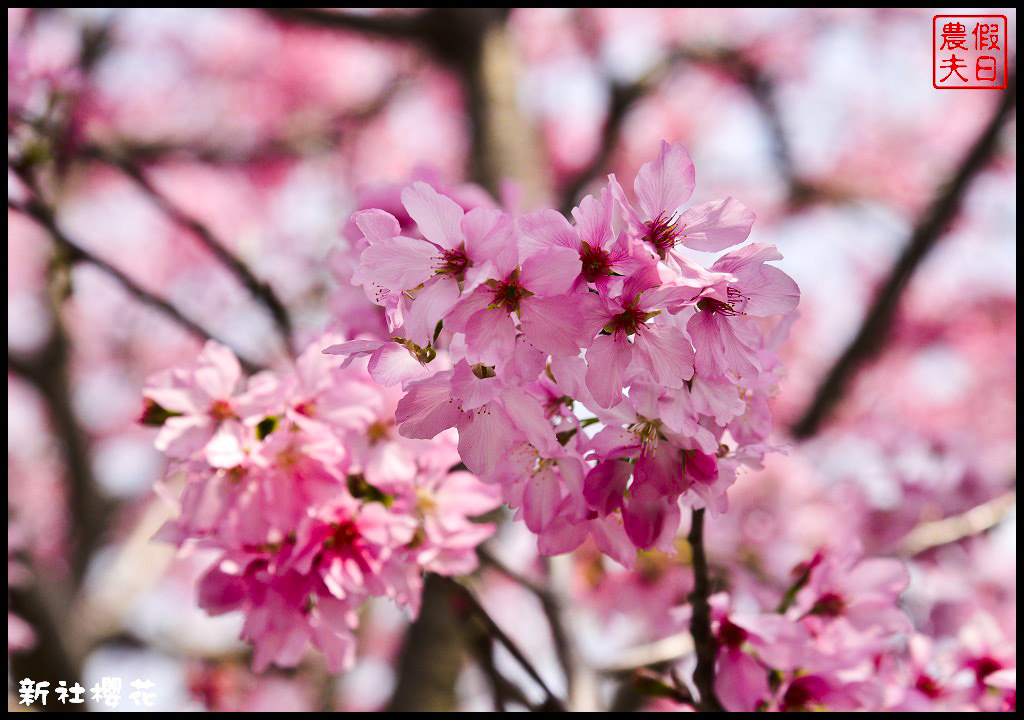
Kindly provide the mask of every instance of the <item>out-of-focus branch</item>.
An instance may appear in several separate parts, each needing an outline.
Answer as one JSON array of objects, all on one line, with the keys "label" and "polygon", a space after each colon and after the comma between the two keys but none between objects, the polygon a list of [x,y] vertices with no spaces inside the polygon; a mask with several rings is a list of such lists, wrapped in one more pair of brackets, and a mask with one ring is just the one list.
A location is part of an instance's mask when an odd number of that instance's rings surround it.
[{"label": "out-of-focus branch", "polygon": [[[539,584],[510,568],[482,546],[477,550],[482,564],[493,569],[509,578],[536,596],[548,622],[556,654],[565,674],[568,692],[568,710],[573,711],[592,711],[597,709],[596,689],[593,682],[592,671],[586,667],[570,634],[567,630],[565,614],[566,599],[553,589]],[[549,574],[553,585],[557,583],[555,576],[561,574],[557,565],[560,557],[548,560]]]},{"label": "out-of-focus branch", "polygon": [[788,189],[790,207],[797,208],[819,199],[842,200],[843,193],[802,179],[796,171],[788,138],[776,103],[774,82],[759,66],[745,58],[736,49],[713,46],[705,47],[685,46],[673,49],[653,68],[640,78],[630,83],[610,82],[610,99],[607,116],[598,148],[591,160],[573,176],[562,191],[562,212],[568,214],[574,206],[580,194],[607,166],[620,136],[625,119],[636,104],[656,90],[662,81],[677,67],[686,63],[714,68],[728,75],[750,93],[763,117],[771,139],[775,164]]},{"label": "out-of-focus branch", "polygon": [[425,21],[430,13],[361,15],[311,8],[258,8],[268,15],[278,20],[338,30],[358,32],[386,39],[399,40],[425,40],[429,23]]},{"label": "out-of-focus branch", "polygon": [[381,89],[378,94],[364,103],[334,114],[317,127],[298,133],[285,133],[280,136],[267,138],[249,147],[229,147],[223,144],[205,144],[201,141],[145,140],[130,138],[117,138],[107,141],[103,145],[87,144],[81,150],[81,154],[89,157],[102,156],[121,159],[138,166],[144,166],[165,161],[178,159],[218,166],[244,166],[268,162],[294,160],[302,157],[333,150],[340,144],[346,132],[356,129],[378,116],[389,104],[407,83],[406,73],[399,73]]},{"label": "out-of-focus branch", "polygon": [[848,386],[860,368],[879,353],[887,339],[892,321],[903,293],[917,267],[944,234],[950,222],[956,217],[963,199],[973,181],[996,153],[1000,133],[1015,111],[1015,69],[1009,75],[1007,87],[993,115],[964,158],[946,182],[939,187],[932,202],[919,218],[907,244],[880,288],[857,333],[822,381],[805,413],[794,425],[792,431],[796,438],[808,438],[817,432],[828,415],[843,396]]},{"label": "out-of-focus branch", "polygon": [[691,547],[694,576],[694,588],[689,597],[692,609],[692,613],[690,627],[697,658],[697,664],[694,674],[694,683],[701,697],[696,707],[703,711],[720,711],[724,710],[715,692],[715,667],[717,651],[717,643],[711,631],[711,619],[708,599],[710,595],[710,583],[707,563],[703,542],[704,508],[693,510],[691,527],[688,536],[688,541]]},{"label": "out-of-focus branch", "polygon": [[1014,490],[975,507],[961,514],[920,524],[904,537],[900,545],[900,554],[908,557],[912,557],[928,550],[978,535],[998,525],[1016,506],[1016,494]]},{"label": "out-of-focus branch", "polygon": [[69,687],[82,682],[80,659],[72,656],[69,650],[62,620],[57,617],[59,609],[52,594],[40,588],[36,576],[29,587],[9,587],[9,610],[25,620],[32,628],[35,634],[35,642],[32,647],[9,654],[10,669],[15,687],[23,679],[31,679],[37,683],[45,681],[49,682],[50,700],[48,704],[33,706],[42,711],[85,711],[87,703],[75,704],[55,703],[53,693],[59,681],[65,681]]},{"label": "out-of-focus branch", "polygon": [[407,632],[396,668],[397,681],[387,708],[388,712],[443,712],[456,710],[455,684],[461,668],[463,653],[463,642],[460,626],[452,610],[454,595],[452,584],[445,582],[438,576],[429,573],[425,581],[420,613]]},{"label": "out-of-focus branch", "polygon": [[604,674],[618,674],[630,672],[643,668],[648,668],[675,661],[693,652],[695,647],[692,634],[688,632],[681,632],[646,644],[629,649],[619,654],[617,661],[613,664],[600,668],[600,672]]},{"label": "out-of-focus branch", "polygon": [[[226,344],[196,322],[182,314],[180,310],[164,299],[143,288],[131,278],[106,261],[94,255],[64,233],[58,226],[50,210],[34,199],[23,203],[9,198],[8,207],[33,219],[47,230],[63,255],[65,261],[71,263],[83,262],[93,265],[118,282],[126,292],[141,303],[157,310],[181,326],[199,340],[212,340]],[[247,373],[254,373],[263,368],[260,364],[248,359],[235,350],[233,350]]]},{"label": "out-of-focus branch", "polygon": [[154,186],[141,167],[126,159],[112,156],[96,151],[94,158],[117,168],[133,181],[149,198],[152,202],[174,222],[194,235],[200,242],[250,293],[270,314],[287,350],[294,355],[291,320],[287,310],[268,283],[257,278],[247,264],[230,252],[206,225],[180,208]]},{"label": "out-of-focus branch", "polygon": [[[432,58],[455,73],[463,87],[471,137],[469,175],[492,193],[497,193],[499,181],[515,157],[501,133],[509,125],[499,122],[494,100],[505,98],[508,93],[501,93],[500,80],[508,73],[491,59],[502,56],[500,38],[494,34],[501,31],[508,13],[508,8],[433,8],[411,15],[362,15],[305,9],[269,9],[264,12],[280,20],[344,31],[354,31],[392,40],[412,42],[425,49]],[[523,152],[521,146],[514,151]]]},{"label": "out-of-focus branch", "polygon": [[490,685],[494,699],[495,711],[500,712],[507,712],[507,702],[516,702],[531,711],[539,710],[530,701],[519,687],[503,676],[497,668],[494,661],[494,645],[490,638],[482,634],[468,644],[481,671]]},{"label": "out-of-focus branch", "polygon": [[534,666],[516,644],[496,623],[472,592],[467,588],[454,580],[447,578],[442,579],[450,587],[454,596],[460,599],[482,625],[485,632],[490,638],[504,647],[523,669],[532,680],[542,689],[546,696],[545,703],[541,709],[547,711],[564,711],[565,707],[563,702],[553,693]]},{"label": "out-of-focus branch", "polygon": [[561,209],[567,216],[575,205],[580,194],[608,165],[613,151],[619,138],[624,122],[630,111],[637,103],[656,89],[660,83],[680,62],[691,59],[689,51],[678,50],[668,54],[663,60],[637,80],[630,83],[610,81],[610,99],[599,145],[591,160],[567,182],[561,194]]}]

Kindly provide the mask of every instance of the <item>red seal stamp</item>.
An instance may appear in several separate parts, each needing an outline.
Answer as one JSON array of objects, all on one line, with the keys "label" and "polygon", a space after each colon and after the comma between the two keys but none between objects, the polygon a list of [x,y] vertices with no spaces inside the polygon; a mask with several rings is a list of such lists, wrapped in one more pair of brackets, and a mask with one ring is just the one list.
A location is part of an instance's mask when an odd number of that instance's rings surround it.
[{"label": "red seal stamp", "polygon": [[1003,15],[935,15],[933,19],[933,86],[938,89],[1002,89],[1007,87],[1007,67],[1008,51],[1007,18]]}]

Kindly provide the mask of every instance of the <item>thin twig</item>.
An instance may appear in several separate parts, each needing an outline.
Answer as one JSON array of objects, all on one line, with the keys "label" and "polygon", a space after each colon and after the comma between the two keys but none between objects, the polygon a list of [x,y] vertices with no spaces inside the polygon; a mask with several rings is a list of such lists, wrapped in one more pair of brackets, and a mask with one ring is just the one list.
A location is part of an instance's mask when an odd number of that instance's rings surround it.
[{"label": "thin twig", "polygon": [[230,252],[222,241],[212,232],[208,226],[183,210],[157,189],[149,179],[143,169],[128,159],[107,154],[94,147],[92,157],[118,169],[134,182],[150,199],[163,212],[175,223],[195,236],[200,242],[269,312],[287,350],[294,355],[291,320],[288,311],[267,282],[259,279],[244,261]]},{"label": "thin twig", "polygon": [[978,535],[998,525],[1016,506],[1016,491],[1011,491],[960,514],[938,520],[923,523],[915,527],[900,543],[900,553],[907,557],[912,557],[928,550]]},{"label": "thin twig", "polygon": [[822,381],[805,413],[793,426],[793,435],[798,438],[808,438],[817,432],[828,415],[843,396],[858,370],[882,350],[902,295],[915,271],[925,257],[944,235],[948,226],[958,213],[962,201],[973,181],[996,153],[1000,132],[1015,112],[1015,71],[1011,71],[1007,87],[995,112],[951,177],[940,186],[933,201],[920,217],[904,250],[893,266],[887,278],[880,288],[856,335]]},{"label": "thin twig", "polygon": [[180,142],[171,139],[151,140],[131,138],[116,138],[101,145],[88,144],[81,148],[81,154],[90,157],[120,158],[136,165],[149,165],[175,158],[217,166],[244,166],[277,161],[295,160],[301,157],[335,150],[341,142],[346,132],[358,128],[381,113],[407,83],[407,74],[403,72],[398,74],[374,97],[362,104],[336,113],[322,123],[319,127],[300,134],[288,134],[264,139],[255,145],[231,147],[205,144],[200,140]]},{"label": "thin twig", "polygon": [[433,8],[410,15],[358,15],[321,10],[276,8],[263,10],[269,15],[279,20],[316,26],[327,29],[359,32],[385,39],[412,42],[423,48],[436,61],[454,72],[463,87],[471,141],[469,156],[469,176],[495,195],[502,169],[499,165],[498,138],[492,130],[491,98],[493,94],[488,86],[483,60],[487,35],[504,22],[509,12],[509,8]]},{"label": "thin twig", "polygon": [[[226,343],[188,317],[166,300],[141,287],[137,282],[106,261],[94,255],[72,239],[59,228],[51,212],[38,201],[33,200],[23,203],[9,198],[8,207],[33,219],[46,229],[62,252],[67,261],[72,263],[83,262],[93,265],[118,282],[126,292],[141,303],[159,311],[182,327],[199,340],[214,340],[222,344]],[[243,368],[249,373],[254,373],[262,369],[262,365],[247,358],[234,349]]]},{"label": "thin twig", "polygon": [[624,122],[630,111],[637,103],[656,89],[660,83],[680,61],[692,59],[690,53],[685,51],[676,51],[668,54],[662,61],[636,81],[629,83],[610,81],[610,100],[598,148],[588,163],[574,174],[566,184],[561,194],[562,213],[569,215],[581,192],[608,166],[611,155],[618,141]]},{"label": "thin twig", "polygon": [[9,610],[24,619],[32,628],[35,635],[35,641],[31,647],[9,653],[10,671],[15,686],[23,679],[30,679],[36,682],[49,682],[51,703],[35,708],[42,711],[85,711],[86,703],[65,705],[54,701],[53,691],[60,681],[65,681],[69,688],[83,680],[81,672],[81,659],[70,652],[62,620],[58,616],[62,609],[51,593],[39,587],[37,579],[33,579],[31,587],[12,587],[8,590]]},{"label": "thin twig", "polygon": [[709,601],[710,587],[708,568],[703,542],[704,508],[693,510],[691,527],[688,536],[688,541],[691,547],[694,576],[694,588],[689,597],[692,608],[691,622],[690,627],[696,652],[697,664],[694,674],[694,683],[700,694],[700,700],[696,708],[703,711],[720,711],[724,710],[715,692],[715,667],[717,652],[717,643],[711,631],[711,621]]},{"label": "thin twig", "polygon": [[494,659],[494,644],[488,636],[481,634],[469,644],[474,656],[481,671],[489,682],[494,697],[495,711],[507,712],[507,702],[516,702],[531,711],[539,711],[520,688],[509,680],[497,669]]},{"label": "thin twig", "polygon": [[576,672],[579,661],[574,645],[563,620],[563,603],[554,591],[539,584],[507,566],[482,545],[476,552],[483,564],[506,576],[529,591],[538,599],[549,625],[556,654],[565,674],[569,695],[573,696]]},{"label": "thin twig", "polygon": [[328,29],[357,32],[390,40],[418,40],[424,37],[424,25],[422,16],[427,13],[362,15],[310,8],[258,8],[267,15],[280,21],[314,26]]},{"label": "thin twig", "polygon": [[456,595],[462,598],[484,626],[487,633],[491,638],[503,646],[531,678],[544,692],[547,697],[545,709],[550,710],[565,711],[564,704],[551,690],[533,665],[515,643],[497,624],[475,596],[469,589],[450,578],[445,578],[446,582],[451,586]]}]

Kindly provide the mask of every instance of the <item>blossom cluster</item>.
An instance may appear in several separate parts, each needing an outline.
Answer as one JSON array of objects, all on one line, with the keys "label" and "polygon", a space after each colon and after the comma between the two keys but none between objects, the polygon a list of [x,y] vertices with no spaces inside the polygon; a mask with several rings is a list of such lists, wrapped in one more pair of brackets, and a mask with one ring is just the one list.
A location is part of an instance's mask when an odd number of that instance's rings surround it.
[{"label": "blossom cluster", "polygon": [[[793,569],[790,586],[779,596],[777,605],[752,612],[751,599],[723,592],[711,597],[713,631],[717,641],[716,694],[727,711],[919,711],[1015,710],[1015,664],[1004,649],[985,645],[985,618],[980,618],[966,627],[956,643],[939,648],[931,637],[913,632],[910,616],[900,606],[900,596],[908,587],[911,578],[903,562],[895,558],[865,557],[858,542],[842,549],[823,548]],[[681,607],[678,620],[689,616],[690,607]]]},{"label": "blossom cluster", "polygon": [[572,210],[574,223],[552,209],[513,216],[497,207],[463,204],[421,181],[401,190],[399,207],[362,209],[352,217],[361,234],[362,254],[351,279],[386,311],[390,340],[355,340],[331,346],[324,352],[353,357],[369,354],[369,372],[380,384],[403,389],[396,416],[402,437],[427,439],[457,427],[459,452],[468,470],[501,487],[503,500],[516,509],[547,555],[570,551],[591,536],[604,553],[630,567],[639,548],[670,548],[680,524],[681,507],[706,508],[715,515],[727,509],[726,491],[741,464],[757,466],[770,445],[771,418],[768,405],[782,370],[776,351],[794,316],[800,293],[792,279],[770,263],[783,257],[774,246],[755,242],[730,251],[706,267],[690,257],[688,250],[719,253],[747,241],[755,215],[732,197],[681,209],[695,189],[694,166],[683,144],[662,142],[657,158],[640,167],[631,200],[615,178]]},{"label": "blossom cluster", "polygon": [[229,349],[210,341],[192,367],[166,370],[149,379],[143,423],[160,427],[155,443],[173,462],[164,490],[170,496],[172,483],[183,482],[179,515],[163,527],[158,536],[181,546],[214,549],[218,558],[199,583],[200,605],[213,615],[241,609],[246,617],[241,636],[254,644],[254,668],[260,672],[272,663],[284,666],[297,664],[310,641],[324,652],[331,671],[339,671],[354,662],[359,608],[369,596],[384,596],[417,613],[425,571],[449,575],[471,572],[477,565],[476,547],[493,533],[494,525],[471,520],[495,508],[500,501],[495,490],[461,469],[454,438],[445,433],[430,441],[406,439],[395,434],[394,417],[398,394],[373,383],[363,367],[342,368],[319,351],[330,337],[314,342],[288,373],[261,372],[245,381],[238,361]]}]

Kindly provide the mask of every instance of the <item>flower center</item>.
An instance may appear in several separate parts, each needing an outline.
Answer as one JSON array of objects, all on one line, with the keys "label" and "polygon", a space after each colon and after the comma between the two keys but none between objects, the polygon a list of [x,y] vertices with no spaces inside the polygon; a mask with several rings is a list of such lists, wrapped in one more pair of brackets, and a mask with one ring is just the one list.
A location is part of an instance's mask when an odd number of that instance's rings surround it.
[{"label": "flower center", "polygon": [[463,246],[457,248],[445,250],[441,257],[441,263],[436,272],[439,274],[447,275],[459,280],[463,279],[464,272],[471,263]]},{"label": "flower center", "polygon": [[845,605],[844,599],[835,593],[824,593],[815,603],[809,614],[830,617],[837,617],[841,615]]},{"label": "flower center", "polygon": [[391,429],[394,425],[394,421],[377,420],[369,425],[367,429],[367,437],[371,446],[375,445],[382,441],[390,439],[391,435]]},{"label": "flower center", "polygon": [[593,246],[588,243],[584,242],[580,252],[580,256],[582,267],[582,274],[587,282],[593,282],[602,277],[608,276],[612,274],[611,264],[607,252],[601,248]]},{"label": "flower center", "polygon": [[737,648],[741,647],[747,638],[747,632],[742,628],[725,619],[722,622],[719,632],[719,640],[728,647]]},{"label": "flower center", "polygon": [[605,325],[604,330],[611,334],[618,332],[624,332],[627,336],[636,333],[640,326],[644,325],[647,321],[660,313],[660,311],[648,312],[641,310],[635,306],[639,299],[634,299],[634,301],[625,307],[624,311],[612,317],[610,321]]},{"label": "flower center", "polygon": [[647,223],[648,230],[645,240],[652,245],[662,260],[665,260],[668,250],[676,244],[677,233],[672,217],[665,217],[663,213]]},{"label": "flower center", "polygon": [[333,525],[333,533],[324,541],[324,548],[337,552],[351,548],[355,546],[356,542],[360,537],[360,533],[354,522],[350,520],[346,520]]},{"label": "flower center", "polygon": [[714,298],[706,297],[698,301],[697,305],[698,311],[715,313],[726,316],[733,316],[743,314],[736,310],[734,306],[730,303],[723,302]]},{"label": "flower center", "polygon": [[494,293],[494,301],[488,306],[492,309],[503,308],[508,312],[518,312],[521,300],[533,294],[519,284],[519,271],[517,267],[505,281],[496,281],[492,280],[487,283]]},{"label": "flower center", "polygon": [[235,414],[230,402],[227,400],[220,399],[215,401],[210,408],[209,414],[215,421],[220,422],[233,417]]}]

